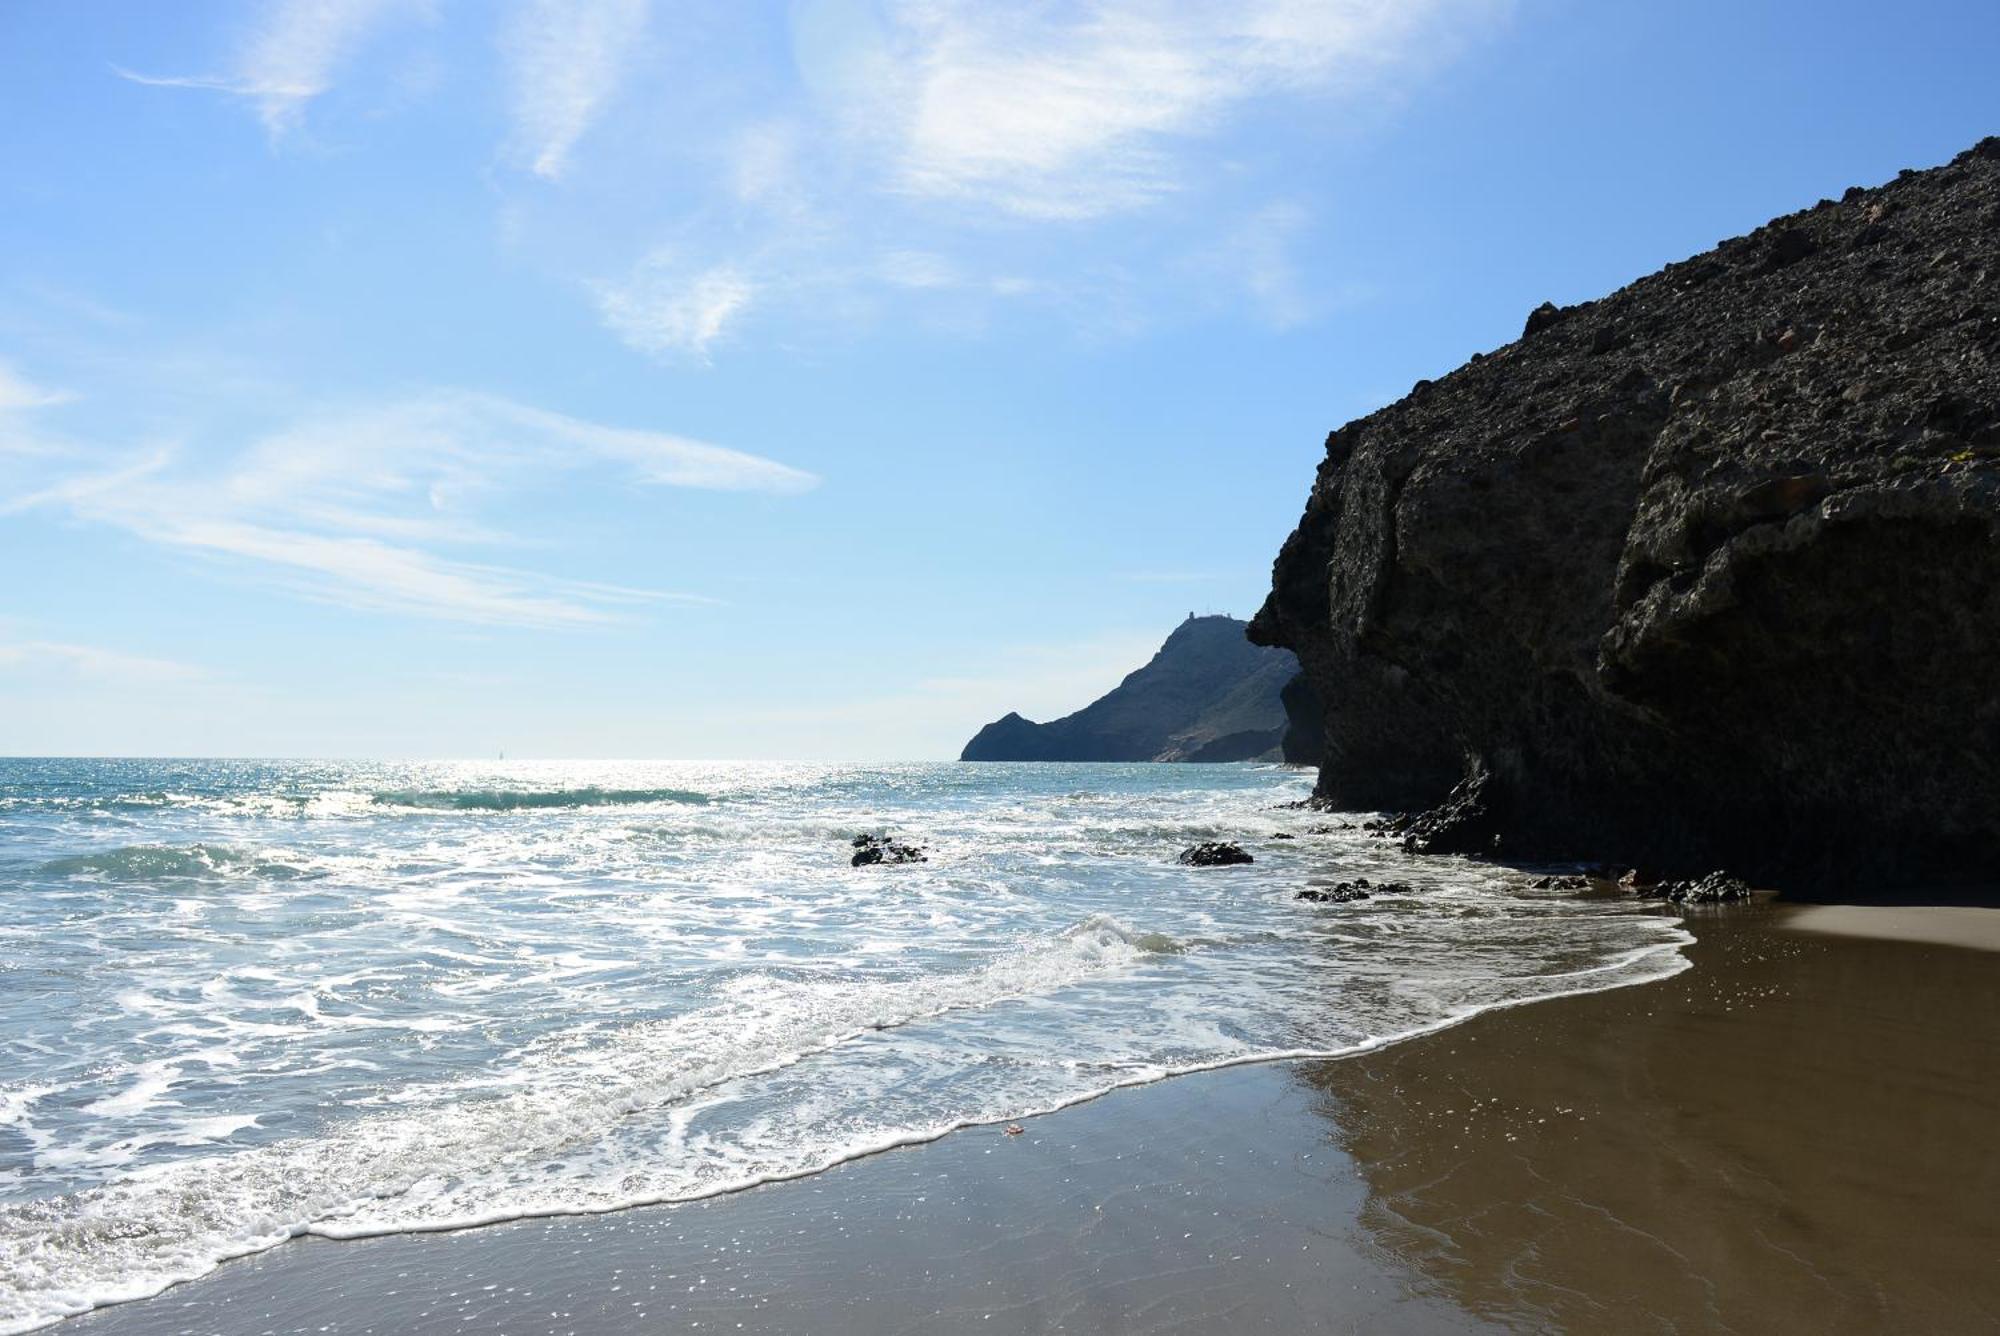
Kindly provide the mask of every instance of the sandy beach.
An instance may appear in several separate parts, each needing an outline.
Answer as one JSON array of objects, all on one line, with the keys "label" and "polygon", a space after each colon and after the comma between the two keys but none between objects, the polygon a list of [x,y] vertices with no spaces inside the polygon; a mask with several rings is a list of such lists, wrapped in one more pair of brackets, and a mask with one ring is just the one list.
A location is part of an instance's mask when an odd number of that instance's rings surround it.
[{"label": "sandy beach", "polygon": [[1027,1123],[1019,1136],[994,1126],[703,1204],[352,1243],[297,1242],[139,1304],[100,1311],[70,1325],[81,1336],[262,1332],[945,1332],[1978,1331],[2000,1320],[2000,956],[1968,947],[1791,929],[1797,909],[1760,907],[1695,919],[1694,968],[1664,983],[1493,1012],[1431,1037],[1344,1061],[1254,1065],[1133,1089]]},{"label": "sandy beach", "polygon": [[[1543,1331],[1972,1332],[2000,1324],[2000,1061],[2000,956],[1967,947],[1798,931],[1821,911],[1768,908],[1695,919],[1694,969],[1662,984],[1515,1010],[1367,1059],[1312,1068],[1324,1114],[1371,1189],[1360,1220],[1365,1237],[1466,1309]],[[1978,939],[2000,910],[1900,910],[1888,922],[1941,937],[1980,914]]]}]

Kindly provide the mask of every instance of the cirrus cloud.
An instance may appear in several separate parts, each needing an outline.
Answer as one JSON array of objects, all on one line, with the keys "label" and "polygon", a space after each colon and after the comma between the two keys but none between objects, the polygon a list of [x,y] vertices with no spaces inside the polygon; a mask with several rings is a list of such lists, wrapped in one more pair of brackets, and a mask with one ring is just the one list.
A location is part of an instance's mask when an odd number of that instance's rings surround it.
[{"label": "cirrus cloud", "polygon": [[516,137],[536,175],[552,180],[562,175],[569,153],[618,88],[634,46],[647,26],[648,0],[527,0],[517,11],[502,43],[509,61]]},{"label": "cirrus cloud", "polygon": [[284,0],[263,11],[262,22],[243,35],[231,73],[205,76],[160,76],[118,68],[119,76],[143,85],[220,91],[250,100],[273,140],[298,126],[309,103],[332,88],[335,74],[391,12],[412,7],[413,0]]},{"label": "cirrus cloud", "polygon": [[314,598],[351,607],[487,625],[555,627],[603,623],[635,604],[714,602],[702,596],[558,577],[469,555],[468,551],[518,545],[519,538],[481,523],[479,501],[500,494],[519,494],[588,469],[615,468],[637,485],[792,494],[817,486],[816,475],[760,456],[667,433],[596,423],[478,392],[438,391],[385,404],[312,416],[248,443],[217,470],[184,467],[181,450],[162,446],[103,471],[78,476],[0,506],[0,513],[53,508],[85,521],[115,526],[151,543],[244,565]]}]

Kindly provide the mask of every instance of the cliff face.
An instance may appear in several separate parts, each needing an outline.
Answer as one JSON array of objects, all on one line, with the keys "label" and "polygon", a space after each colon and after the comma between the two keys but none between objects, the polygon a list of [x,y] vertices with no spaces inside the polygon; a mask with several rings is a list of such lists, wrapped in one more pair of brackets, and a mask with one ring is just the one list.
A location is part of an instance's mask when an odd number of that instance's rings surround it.
[{"label": "cliff face", "polygon": [[1191,617],[1173,632],[1149,663],[1126,677],[1117,688],[1077,713],[1040,725],[1013,712],[982,729],[965,748],[961,760],[1124,761],[1234,761],[1278,756],[1288,721],[1279,692],[1300,673],[1297,659],[1287,650],[1257,647],[1245,639],[1246,624],[1226,616]]},{"label": "cliff face", "polygon": [[1803,890],[1931,881],[2000,882],[2000,139],[1990,139],[1946,165],[1795,214],[1590,304],[1536,310],[1522,339],[1332,434],[1299,528],[1285,543],[1251,639],[1296,650],[1325,713],[1320,797],[1343,808],[1422,809],[1474,774],[1479,818],[1444,847],[1625,859],[1673,869],[1720,865]]}]

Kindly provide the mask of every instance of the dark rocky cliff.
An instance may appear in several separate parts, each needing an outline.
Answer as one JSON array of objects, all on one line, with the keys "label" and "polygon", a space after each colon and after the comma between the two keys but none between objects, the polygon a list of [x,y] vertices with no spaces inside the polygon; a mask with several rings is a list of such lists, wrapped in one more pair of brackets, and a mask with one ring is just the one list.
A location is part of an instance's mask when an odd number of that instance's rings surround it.
[{"label": "dark rocky cliff", "polygon": [[1536,310],[1523,338],[1332,434],[1299,528],[1285,543],[1251,638],[1297,651],[1325,712],[1320,797],[1343,808],[1415,810],[1438,804],[1470,772],[1465,803],[1419,838],[1431,848],[1621,859],[1692,871],[1718,864],[1804,892],[1938,882],[2000,884],[2000,139],[1989,139],[1945,166],[1823,202],[1589,304]]},{"label": "dark rocky cliff", "polygon": [[962,761],[1229,761],[1279,757],[1288,721],[1280,692],[1300,671],[1293,653],[1250,644],[1244,622],[1224,616],[1191,617],[1171,634],[1149,663],[1126,677],[1119,687],[1077,713],[1046,723],[1034,723],[1013,712],[982,729],[964,749]]}]

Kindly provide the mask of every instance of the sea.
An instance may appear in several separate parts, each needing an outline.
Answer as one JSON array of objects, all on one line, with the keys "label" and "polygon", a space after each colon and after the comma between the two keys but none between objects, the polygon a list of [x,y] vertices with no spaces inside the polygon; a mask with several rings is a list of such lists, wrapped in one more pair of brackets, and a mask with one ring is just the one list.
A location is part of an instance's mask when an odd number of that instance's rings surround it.
[{"label": "sea", "polygon": [[[1678,920],[1636,903],[1535,889],[1528,874],[1460,859],[1411,856],[1359,827],[1365,815],[1303,810],[1310,773],[1273,765],[570,763],[390,763],[185,760],[0,760],[0,1333],[26,1332],[103,1304],[138,1299],[303,1234],[347,1238],[686,1201],[819,1172],[853,1158],[1064,1107],[1128,1086],[1241,1062],[1353,1054],[1440,1029],[1489,1009],[1657,980],[1687,967]],[[871,832],[923,846],[926,862],[853,868],[850,841]],[[1239,841],[1252,865],[1182,867],[1178,852],[1206,840]],[[1379,887],[1370,900],[1319,905],[1296,892],[1360,877]]]}]

